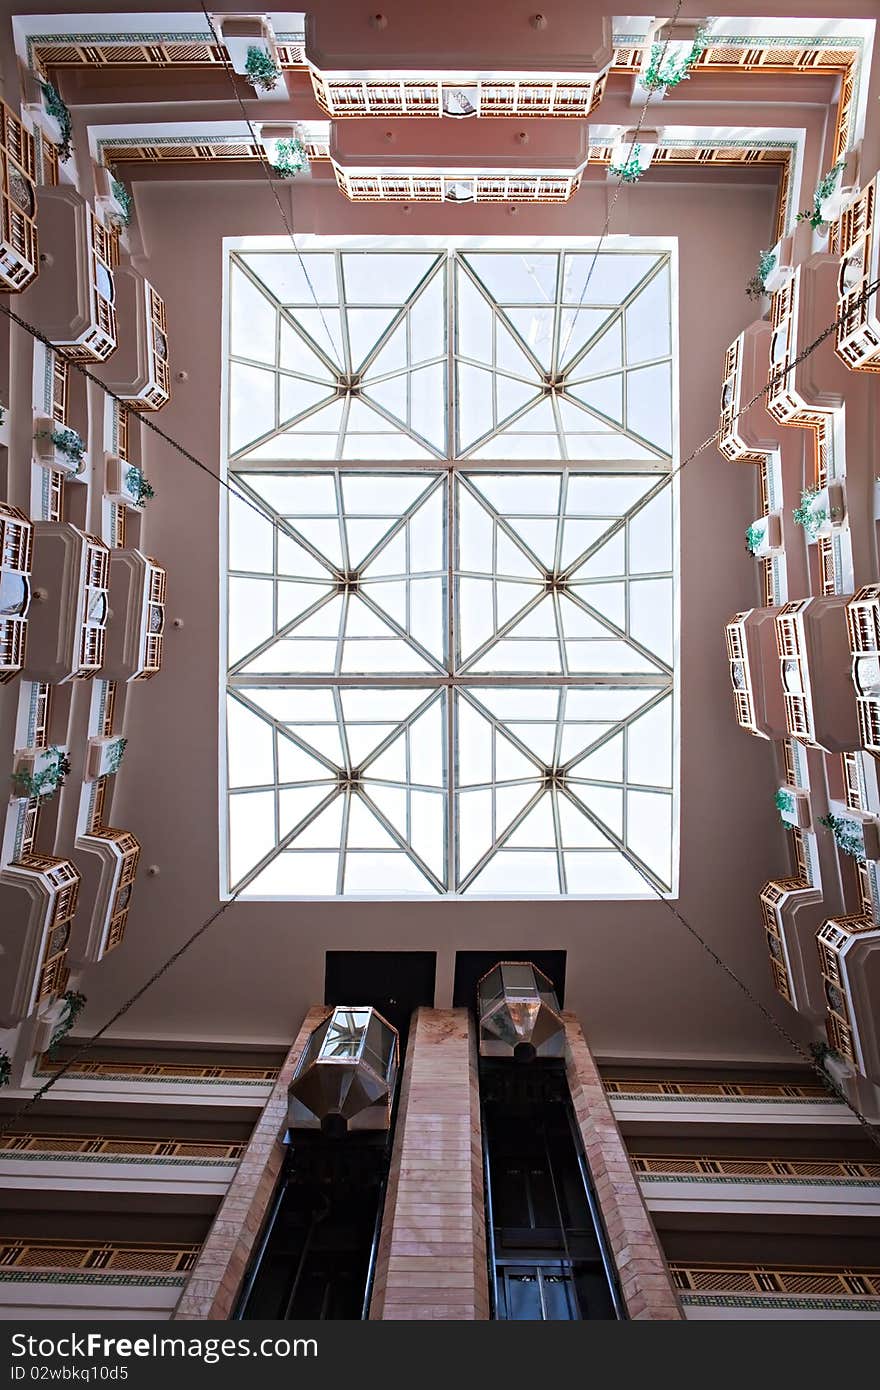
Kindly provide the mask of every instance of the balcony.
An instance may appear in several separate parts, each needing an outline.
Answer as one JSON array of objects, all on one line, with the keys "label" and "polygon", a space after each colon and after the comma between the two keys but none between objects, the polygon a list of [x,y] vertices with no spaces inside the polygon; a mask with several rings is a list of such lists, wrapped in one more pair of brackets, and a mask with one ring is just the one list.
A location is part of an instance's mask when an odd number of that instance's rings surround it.
[{"label": "balcony", "polygon": [[774,625],[778,608],[761,608],[738,614],[727,624],[725,632],[736,716],[739,725],[756,736],[768,739],[784,738],[786,734],[785,711],[782,688],[779,679]]},{"label": "balcony", "polygon": [[771,1267],[753,1264],[672,1263],[669,1267],[687,1318],[737,1317],[736,1308],[743,1319],[787,1317],[799,1309],[803,1317],[816,1316],[817,1307],[827,1317],[880,1317],[880,1269],[785,1266]]},{"label": "balcony", "polygon": [[847,373],[836,353],[833,339],[829,336],[798,363],[797,358],[808,349],[836,317],[838,262],[834,256],[818,255],[798,267],[793,275],[771,298],[772,333],[770,342],[769,385],[766,408],[770,415],[781,423],[821,428],[831,413],[842,405]]},{"label": "balcony", "polygon": [[112,238],[82,196],[69,185],[40,188],[38,212],[42,253],[47,257],[39,276],[28,292],[27,311],[38,327],[67,358],[86,361],[104,361],[117,347],[117,333]]},{"label": "balcony", "polygon": [[6,292],[21,292],[36,278],[39,267],[36,220],[35,155],[33,138],[5,103],[0,102],[0,287]]},{"label": "balcony", "polygon": [[76,1240],[66,1236],[38,1238],[9,1236],[0,1238],[0,1317],[26,1319],[35,1314],[73,1321],[82,1318],[85,1306],[99,1322],[106,1318],[150,1318],[158,1320],[169,1319],[199,1252],[200,1245],[112,1241]]},{"label": "balcony", "polygon": [[760,893],[761,910],[770,959],[772,978],[778,993],[800,1012],[816,1020],[823,1018],[825,1006],[821,978],[815,956],[816,933],[825,915],[821,892],[801,877],[788,877],[766,883]]},{"label": "balcony", "polygon": [[29,606],[31,599],[30,577],[32,562],[33,526],[21,511],[0,502],[0,685],[8,682],[21,670],[25,660]]},{"label": "balcony", "polygon": [[527,19],[528,11],[501,25],[463,0],[450,0],[436,19],[413,6],[395,14],[393,23],[378,33],[364,30],[363,15],[344,11],[306,16],[306,54],[316,102],[332,117],[427,117],[453,119],[536,116],[585,120],[602,98],[614,54],[609,18],[582,9],[554,19],[553,27]]},{"label": "balcony", "polygon": [[865,913],[828,919],[816,934],[827,1008],[826,1029],[829,1043],[875,1085],[880,1084],[880,1021],[876,1003],[880,995],[880,929],[873,917]]},{"label": "balcony", "polygon": [[837,290],[838,295],[837,318],[841,320],[837,329],[836,352],[849,369],[861,371],[880,371],[880,325],[876,293],[863,297],[880,274],[880,240],[877,235],[878,197],[880,193],[880,175],[876,175],[862,191],[853,205],[844,212],[839,225],[841,253]]},{"label": "balcony", "polygon": [[73,854],[74,861],[81,876],[83,901],[93,903],[90,920],[82,910],[73,930],[70,947],[71,959],[77,967],[100,960],[123,939],[134,880],[140,856],[140,844],[131,832],[100,826],[78,836]]},{"label": "balcony", "polygon": [[0,1026],[13,1027],[29,1016],[38,1005],[63,992],[67,975],[67,953],[71,922],[77,906],[80,878],[74,866],[66,859],[30,854],[8,864],[0,873],[0,943],[7,966],[0,976]]},{"label": "balcony", "polygon": [[859,747],[858,723],[849,675],[850,657],[847,623],[847,598],[830,596],[795,601],[784,605],[775,618],[778,658],[780,665],[787,730],[790,735],[809,745],[830,752],[847,751]]},{"label": "balcony", "polygon": [[478,169],[470,165],[461,169],[435,168],[343,168],[333,159],[333,165],[338,187],[353,202],[448,202],[455,203],[494,202],[563,203],[568,201],[580,185],[580,172],[554,171],[530,172],[495,168]]},{"label": "balcony", "polygon": [[847,623],[852,664],[852,681],[855,688],[856,704],[861,745],[869,752],[880,755],[880,585],[868,585],[859,590],[847,604]]},{"label": "balcony", "polygon": [[765,388],[768,376],[770,344],[772,331],[768,322],[760,320],[745,330],[728,349],[725,360],[721,400],[720,431],[717,447],[724,457],[733,462],[764,464],[768,453],[778,447],[772,422],[766,413],[763,397],[749,404]]},{"label": "balcony", "polygon": [[132,409],[139,411],[157,411],[168,402],[170,391],[170,379],[165,304],[150,284],[138,271],[126,266],[116,271],[114,277],[117,312],[125,327],[119,347],[106,367],[98,369],[96,373],[112,392]]},{"label": "balcony", "polygon": [[149,679],[160,671],[163,652],[165,613],[166,573],[153,559],[134,549],[115,549],[110,553],[109,574],[109,601],[114,615],[108,631],[104,667],[107,679],[125,681]]},{"label": "balcony", "polygon": [[103,663],[108,609],[109,550],[99,539],[66,522],[39,522],[34,525],[34,574],[40,587],[41,601],[34,604],[29,615],[29,637],[25,670],[29,679],[57,683],[93,676]]}]

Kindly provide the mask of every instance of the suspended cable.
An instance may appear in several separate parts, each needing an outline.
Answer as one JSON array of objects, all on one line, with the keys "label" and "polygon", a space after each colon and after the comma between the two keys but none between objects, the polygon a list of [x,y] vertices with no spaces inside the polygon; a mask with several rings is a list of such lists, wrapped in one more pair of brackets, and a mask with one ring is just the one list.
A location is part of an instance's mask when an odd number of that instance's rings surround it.
[{"label": "suspended cable", "polygon": [[[570,321],[566,338],[559,351],[558,364],[561,370],[578,315],[583,305],[585,295],[593,274],[602,245],[609,231],[614,209],[624,183],[623,178],[619,179],[609,206],[598,244],[595,249],[585,282]],[[683,0],[678,0],[669,22],[669,30],[663,43],[658,63],[658,71],[662,67],[672,35],[672,27],[678,19]],[[631,140],[629,158],[634,155],[638,140],[650,103],[651,94],[650,90],[641,111]]]},{"label": "suspended cable", "polygon": [[296,240],[293,228],[280,199],[277,188],[279,180],[267,158],[261,141],[247,111],[239,91],[235,72],[229,59],[226,47],[216,30],[205,5],[201,0],[201,8],[213,41],[220,53],[224,68],[230,81],[230,85],[259,157],[260,164],[305,279],[307,283],[327,337],[331,358],[335,360],[336,346],[325,316]]},{"label": "suspended cable", "polygon": [[[836,1094],[863,1126],[874,1144],[880,1149],[880,1136],[858,1107],[851,1102],[828,1074],[775,1017],[705,939],[657,888],[624,845],[622,852],[629,863],[674,916],[750,1000],[775,1030]],[[183,943],[111,1017],[96,1033],[82,1043],[59,1071],[53,1074],[6,1123],[14,1125],[43,1097],[84,1053],[88,1051],[169,968],[201,937],[238,897],[241,887]],[[160,437],[177,452],[236,496],[241,496],[227,481],[142,413],[139,421]],[[49,338],[0,301],[0,311],[50,350],[56,351]],[[841,314],[783,370],[783,374],[804,360],[838,327],[845,315]],[[69,364],[124,409],[130,408],[79,361],[73,360]],[[664,481],[669,481],[719,437],[720,431],[715,431],[683,461]],[[737,419],[772,389],[781,376],[777,373],[733,418]],[[857,307],[877,292],[880,279],[866,287],[852,307]],[[262,508],[254,506],[254,510],[265,516]],[[278,521],[267,515],[274,527]]]}]

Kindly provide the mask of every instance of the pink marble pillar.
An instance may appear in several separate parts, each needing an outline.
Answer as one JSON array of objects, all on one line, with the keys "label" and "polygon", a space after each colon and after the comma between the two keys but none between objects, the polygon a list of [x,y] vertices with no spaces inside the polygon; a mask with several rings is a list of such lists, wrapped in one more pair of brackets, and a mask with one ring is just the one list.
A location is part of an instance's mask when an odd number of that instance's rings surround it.
[{"label": "pink marble pillar", "polygon": [[479,1320],[488,1318],[488,1287],[478,1082],[474,1026],[466,1009],[439,1010],[420,1008],[414,1016],[407,1048],[370,1312],[371,1319]]},{"label": "pink marble pillar", "polygon": [[575,1115],[621,1285],[622,1297],[631,1320],[679,1320],[683,1315],[655,1228],[645,1205],[636,1176],[594,1060],[576,1016],[566,1012],[566,1069]]}]

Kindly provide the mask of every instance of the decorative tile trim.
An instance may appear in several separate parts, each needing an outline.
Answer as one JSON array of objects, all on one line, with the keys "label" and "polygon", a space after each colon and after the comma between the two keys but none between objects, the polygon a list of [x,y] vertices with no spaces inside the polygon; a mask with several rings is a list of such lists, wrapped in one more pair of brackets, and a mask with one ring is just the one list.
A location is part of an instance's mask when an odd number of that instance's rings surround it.
[{"label": "decorative tile trim", "polygon": [[100,1271],[51,1271],[20,1270],[14,1269],[0,1269],[0,1283],[53,1284],[66,1284],[70,1285],[97,1284],[117,1286],[162,1287],[182,1287],[187,1276],[179,1274],[159,1275],[143,1273],[120,1274]]},{"label": "decorative tile trim", "polygon": [[703,1294],[682,1291],[679,1295],[682,1305],[700,1307],[734,1307],[764,1309],[775,1307],[816,1311],[833,1311],[880,1312],[880,1299],[869,1297],[847,1297],[822,1299],[776,1295]]}]

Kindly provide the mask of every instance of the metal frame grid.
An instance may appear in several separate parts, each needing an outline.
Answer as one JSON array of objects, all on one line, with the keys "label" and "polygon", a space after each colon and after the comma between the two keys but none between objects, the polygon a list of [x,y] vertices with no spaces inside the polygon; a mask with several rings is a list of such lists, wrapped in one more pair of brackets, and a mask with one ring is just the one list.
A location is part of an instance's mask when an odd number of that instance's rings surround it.
[{"label": "metal frame grid", "polygon": [[[670,891],[675,880],[674,655],[673,446],[660,447],[597,411],[602,429],[636,442],[642,455],[570,462],[564,409],[573,372],[607,331],[617,332],[626,353],[627,309],[670,262],[663,252],[587,335],[576,324],[582,306],[567,304],[560,253],[552,301],[539,317],[552,328],[544,347],[526,342],[509,310],[536,305],[497,302],[458,249],[431,247],[415,287],[406,287],[396,303],[349,304],[343,250],[331,251],[336,300],[319,283],[305,327],[298,313],[262,289],[252,259],[229,258],[248,284],[273,302],[274,341],[260,358],[229,352],[228,362],[272,373],[274,425],[227,454],[238,493],[229,506],[227,829],[225,891],[258,897],[480,893],[504,897],[509,868],[534,865],[534,886],[517,892],[629,897]],[[560,459],[473,458],[486,440],[497,440],[536,403],[499,417],[464,454],[442,453],[420,429],[410,377],[424,365],[442,365],[446,388],[444,444],[459,437],[461,361],[497,379],[508,371],[496,348],[502,331],[523,348],[554,414]],[[374,381],[404,380],[407,419],[370,400],[370,408],[414,447],[405,462],[346,456],[349,420]],[[487,362],[459,353],[461,276],[497,322]],[[288,433],[332,403],[337,408],[333,458],[290,458]],[[414,354],[413,311],[431,283],[443,293],[442,354]],[[329,387],[325,396],[284,417],[280,378]],[[645,741],[658,741],[658,718],[669,732],[668,775],[645,777]],[[283,367],[281,336],[291,331],[321,366],[316,374]],[[638,852],[646,814],[668,825],[669,859]],[[380,330],[372,344],[351,341],[348,309],[369,309]],[[662,586],[669,632],[638,608],[648,585]],[[396,333],[404,349],[391,370],[369,373]],[[662,562],[647,537],[665,535]],[[247,824],[247,863],[235,852]]]}]

